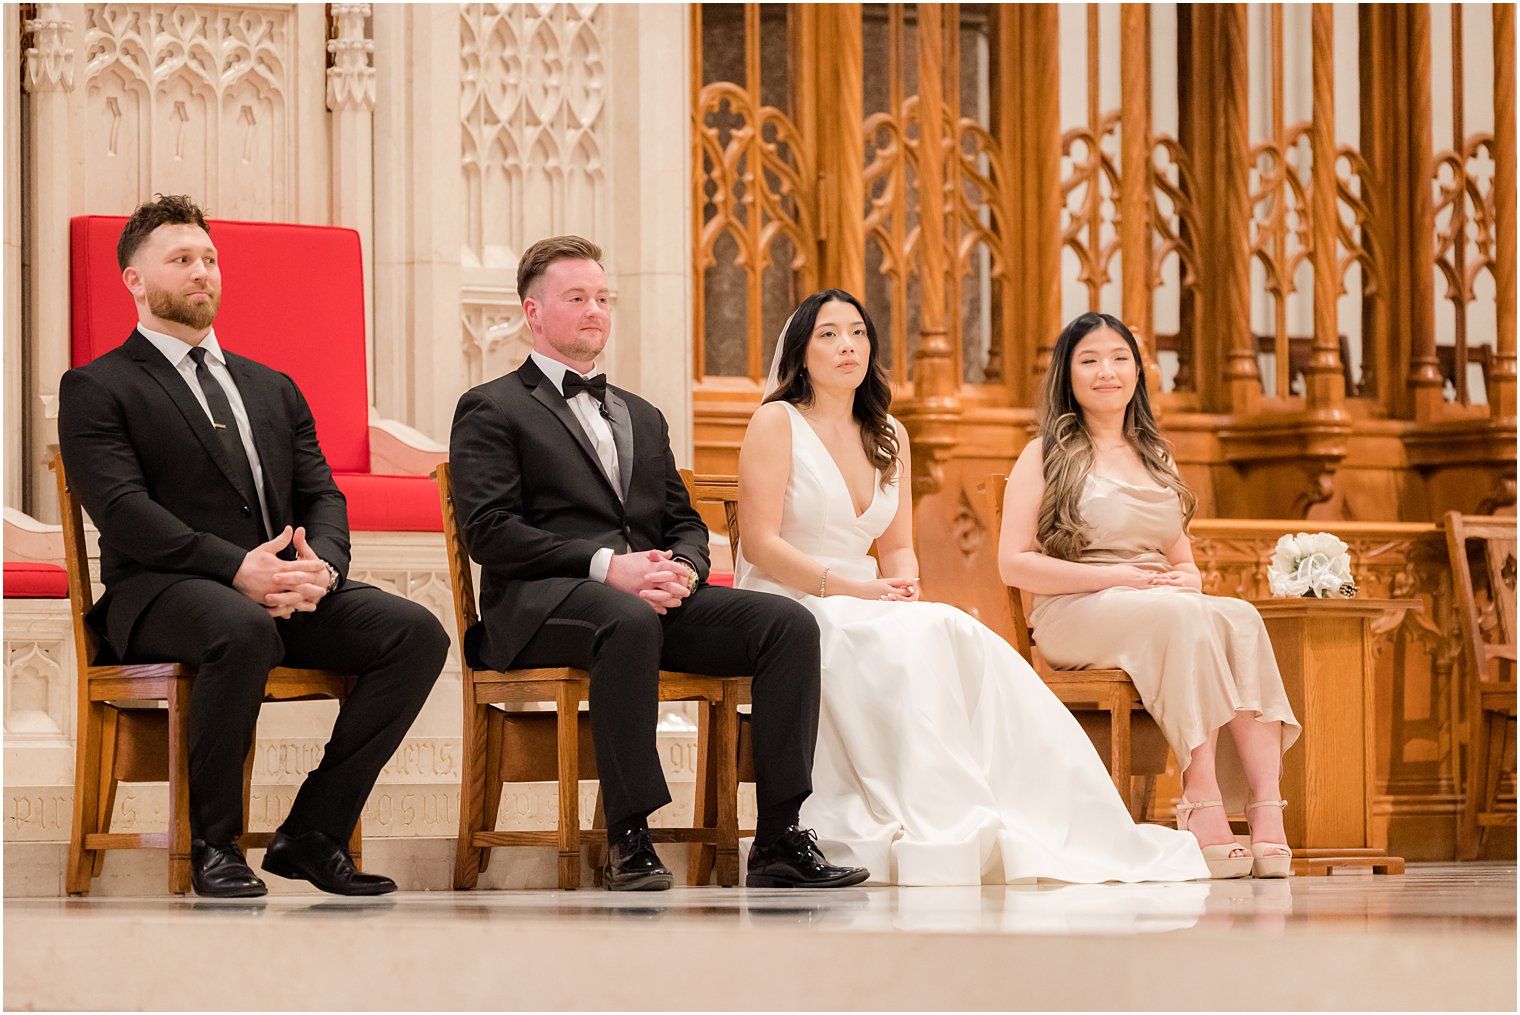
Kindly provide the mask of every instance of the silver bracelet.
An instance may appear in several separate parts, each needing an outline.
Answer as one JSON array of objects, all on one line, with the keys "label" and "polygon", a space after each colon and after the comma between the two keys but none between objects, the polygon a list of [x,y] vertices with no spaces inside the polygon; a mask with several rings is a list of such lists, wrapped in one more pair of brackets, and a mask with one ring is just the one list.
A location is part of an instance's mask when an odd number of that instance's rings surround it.
[{"label": "silver bracelet", "polygon": [[824,566],[820,579],[819,591],[818,595],[821,598],[826,596],[826,587],[827,577],[830,569]]}]

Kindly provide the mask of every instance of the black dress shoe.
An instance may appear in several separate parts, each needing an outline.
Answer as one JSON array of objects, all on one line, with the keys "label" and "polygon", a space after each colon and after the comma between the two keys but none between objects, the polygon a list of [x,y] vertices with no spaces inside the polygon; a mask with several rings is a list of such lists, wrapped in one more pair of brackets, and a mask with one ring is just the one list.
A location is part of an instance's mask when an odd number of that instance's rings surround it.
[{"label": "black dress shoe", "polygon": [[212,845],[198,839],[192,841],[190,854],[192,887],[198,896],[222,898],[248,898],[267,895],[267,886],[251,869],[235,844]]},{"label": "black dress shoe", "polygon": [[746,886],[760,888],[836,888],[853,886],[866,881],[870,875],[868,869],[857,867],[842,867],[829,864],[817,845],[815,832],[794,827],[789,828],[770,846],[752,848],[748,856]]},{"label": "black dress shoe", "polygon": [[394,881],[384,876],[359,872],[345,846],[320,831],[311,831],[296,836],[277,830],[268,848],[261,866],[263,870],[284,878],[304,880],[329,893],[350,896],[371,896],[394,892],[397,887]]},{"label": "black dress shoe", "polygon": [[611,891],[662,891],[672,888],[673,878],[669,870],[664,867],[655,851],[647,828],[636,828],[615,837],[609,836],[609,852],[604,877],[605,886]]}]

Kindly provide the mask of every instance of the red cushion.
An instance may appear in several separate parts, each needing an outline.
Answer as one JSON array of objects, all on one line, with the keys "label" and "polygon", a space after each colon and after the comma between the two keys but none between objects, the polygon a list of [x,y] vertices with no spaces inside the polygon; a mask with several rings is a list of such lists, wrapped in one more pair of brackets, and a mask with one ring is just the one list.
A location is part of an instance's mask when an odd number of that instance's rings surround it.
[{"label": "red cushion", "polygon": [[712,585],[732,588],[734,581],[734,574],[723,572],[710,572],[707,582]]},{"label": "red cushion", "polygon": [[68,598],[68,587],[66,572],[62,567],[53,564],[21,562],[4,562],[4,598]]},{"label": "red cushion", "polygon": [[[361,248],[357,232],[343,228],[214,220],[208,222],[223,270],[223,299],[214,329],[223,347],[291,375],[311,405],[323,451],[334,472],[367,472],[370,467],[367,378]],[[122,344],[136,325],[136,310],[116,263],[116,245],[126,219],[119,216],[80,216],[71,221],[72,363],[80,366]]]},{"label": "red cushion", "polygon": [[425,476],[393,476],[347,473],[335,474],[336,483],[347,499],[350,529],[354,531],[409,531],[442,532],[441,508],[438,488],[430,478]]}]

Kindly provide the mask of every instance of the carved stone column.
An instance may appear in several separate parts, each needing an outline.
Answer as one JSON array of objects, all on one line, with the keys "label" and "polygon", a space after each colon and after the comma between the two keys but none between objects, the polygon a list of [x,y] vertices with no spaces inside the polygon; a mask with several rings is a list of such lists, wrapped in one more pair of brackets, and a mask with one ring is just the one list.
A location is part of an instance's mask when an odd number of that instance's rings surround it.
[{"label": "carved stone column", "polygon": [[24,24],[29,38],[24,51],[24,88],[28,97],[30,127],[28,212],[31,228],[27,243],[27,261],[31,270],[26,302],[29,310],[27,342],[30,371],[26,425],[29,438],[24,449],[28,512],[50,522],[57,519],[56,493],[50,493],[51,477],[45,462],[45,448],[57,441],[56,421],[58,380],[69,365],[69,254],[68,231],[72,161],[70,157],[70,97],[75,79],[74,25],[57,3],[40,5],[37,17]]},{"label": "carved stone column", "polygon": [[376,49],[383,56],[376,70],[375,148],[388,154],[375,162],[375,262],[376,384],[373,397],[380,415],[409,423],[436,440],[447,440],[453,409],[466,384],[461,345],[461,253],[465,214],[460,167],[461,136],[459,106],[461,101],[460,10],[454,6],[380,5],[372,14]]},{"label": "carved stone column", "polygon": [[[4,360],[4,447],[6,451],[3,499],[5,505],[19,508],[24,504],[26,387],[24,383],[26,351],[22,329],[22,240],[21,217],[22,197],[19,176],[21,161],[21,89],[12,87],[4,90],[3,102],[5,127],[3,148],[5,164],[16,175],[7,177],[13,181],[4,191],[3,279],[4,305],[3,332]],[[7,30],[3,34],[3,66],[9,80],[15,81],[20,72],[21,49],[19,33]]]},{"label": "carved stone column", "polygon": [[329,121],[330,155],[330,210],[333,224],[354,228],[360,235],[364,271],[367,355],[373,392],[379,367],[376,357],[373,303],[374,281],[374,152],[373,121],[376,93],[375,71],[372,62],[375,46],[367,31],[372,7],[367,3],[342,3],[328,5],[328,55],[326,105],[331,114]]},{"label": "carved stone column", "polygon": [[679,464],[691,465],[692,430],[693,284],[691,248],[690,147],[689,16],[679,5],[630,4],[607,7],[607,33],[619,43],[608,50],[607,80],[619,83],[608,91],[609,187],[628,198],[613,202],[610,233],[597,241],[604,244],[607,270],[615,279],[617,302],[605,366],[616,382],[640,393],[661,409],[669,422],[671,443]]}]

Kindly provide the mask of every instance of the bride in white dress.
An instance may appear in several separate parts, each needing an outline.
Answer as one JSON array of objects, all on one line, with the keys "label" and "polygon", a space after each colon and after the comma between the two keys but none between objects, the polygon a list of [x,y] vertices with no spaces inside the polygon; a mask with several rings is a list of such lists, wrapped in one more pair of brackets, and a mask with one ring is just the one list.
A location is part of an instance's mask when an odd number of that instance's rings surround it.
[{"label": "bride in white dress", "polygon": [[[1079,725],[1016,651],[992,631],[953,606],[920,601],[910,497],[900,495],[899,476],[910,476],[908,439],[900,424],[887,414],[891,390],[875,355],[875,330],[859,301],[840,290],[825,290],[806,299],[782,330],[764,402],[753,416],[739,458],[739,499],[743,539],[736,564],[737,586],[793,597],[813,613],[822,633],[822,704],[812,794],[803,806],[803,823],[816,829],[827,855],[871,870],[873,882],[906,885],[968,885],[1042,878],[1071,882],[1192,880],[1210,876],[1192,834],[1132,821],[1100,758]],[[868,554],[875,541],[881,566]]]}]

